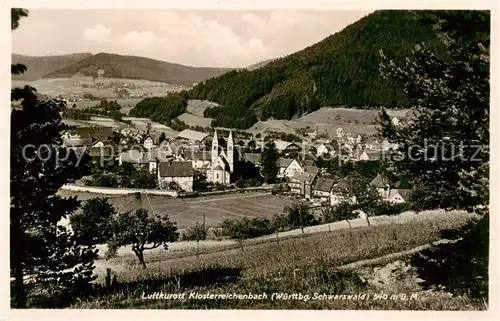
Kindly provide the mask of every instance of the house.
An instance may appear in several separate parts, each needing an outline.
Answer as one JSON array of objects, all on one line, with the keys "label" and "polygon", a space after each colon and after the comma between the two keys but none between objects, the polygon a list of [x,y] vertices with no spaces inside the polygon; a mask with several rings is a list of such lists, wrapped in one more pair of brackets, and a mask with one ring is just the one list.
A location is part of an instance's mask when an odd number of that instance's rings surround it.
[{"label": "house", "polygon": [[132,149],[125,152],[120,153],[118,157],[119,165],[121,166],[125,163],[129,163],[133,165],[134,167],[139,168],[144,168],[148,166],[149,165],[149,161],[147,155],[142,151],[136,149]]},{"label": "house", "polygon": [[332,156],[336,154],[336,152],[333,146],[331,145],[326,144],[322,144],[318,146],[316,150],[316,156],[318,156],[327,155]]},{"label": "house", "polygon": [[88,147],[92,145],[92,138],[90,137],[73,137],[75,138],[71,138],[65,139],[63,141],[63,146],[67,148],[72,147]]},{"label": "house", "polygon": [[315,175],[319,173],[320,171],[320,170],[317,166],[311,165],[313,166],[303,166],[304,172],[311,173],[311,174],[315,174]]},{"label": "house", "polygon": [[376,188],[381,197],[386,198],[389,196],[389,193],[392,187],[394,186],[396,182],[395,178],[391,178],[384,174],[379,174],[369,183],[372,187]]},{"label": "house", "polygon": [[96,142],[95,140],[91,146],[92,147],[103,147],[112,146],[115,144],[110,140],[105,140],[97,139]]},{"label": "house", "polygon": [[395,126],[399,126],[400,122],[400,121],[397,117],[393,117],[391,120],[392,124]]},{"label": "house", "polygon": [[321,177],[316,180],[316,181],[313,187],[313,196],[316,197],[323,199],[321,200],[326,200],[330,198],[331,193],[333,186],[335,182],[334,179]]},{"label": "house", "polygon": [[182,154],[183,158],[187,161],[191,161],[192,165],[195,170],[206,171],[211,168],[211,153],[205,150],[201,151],[189,150],[191,151],[186,151]]},{"label": "house", "polygon": [[188,129],[185,129],[177,134],[177,138],[187,140],[193,143],[199,143],[204,142],[204,141],[208,136],[209,138],[209,134]]},{"label": "house", "polygon": [[307,199],[310,199],[313,193],[312,192],[313,188],[312,187],[316,178],[316,175],[310,173],[302,172],[296,172],[290,179],[289,185],[291,189],[290,192],[295,195],[298,195]]},{"label": "house", "polygon": [[286,168],[288,167],[293,160],[294,159],[280,157],[278,160],[277,164],[278,166],[278,177],[284,177]]},{"label": "house", "polygon": [[408,201],[410,192],[410,189],[391,189],[388,196],[386,200],[389,202],[394,203],[403,203]]},{"label": "house", "polygon": [[358,161],[373,161],[378,160],[382,157],[381,156],[380,152],[374,151],[368,151],[366,150],[362,152],[358,159],[360,160]]},{"label": "house", "polygon": [[340,127],[336,129],[336,137],[340,139],[342,139],[344,137],[345,133],[344,129]]},{"label": "house", "polygon": [[283,175],[285,177],[291,178],[296,173],[302,173],[305,171],[303,167],[298,160],[294,159],[293,159],[285,169]]},{"label": "house", "polygon": [[150,150],[154,148],[155,146],[154,141],[152,137],[148,135],[148,136],[145,137],[143,141],[143,146],[148,150]]},{"label": "house", "polygon": [[193,191],[193,180],[194,170],[192,164],[192,162],[188,161],[181,162],[173,161],[167,161],[165,162],[160,162],[158,165],[158,183],[161,189],[169,189],[169,184],[173,182],[179,186],[181,190],[188,192]]},{"label": "house", "polygon": [[297,143],[284,141],[282,140],[275,140],[274,142],[277,150],[279,151],[277,152],[284,153],[297,152],[302,150],[302,149]]}]

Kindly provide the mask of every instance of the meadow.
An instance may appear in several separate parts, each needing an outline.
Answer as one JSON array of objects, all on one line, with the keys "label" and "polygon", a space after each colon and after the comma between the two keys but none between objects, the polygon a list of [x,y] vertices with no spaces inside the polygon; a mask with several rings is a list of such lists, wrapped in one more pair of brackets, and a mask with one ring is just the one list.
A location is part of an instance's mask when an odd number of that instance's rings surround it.
[{"label": "meadow", "polygon": [[[259,194],[254,194],[230,195],[222,197],[199,197],[191,199],[181,199],[164,196],[160,196],[150,195],[139,200],[133,195],[108,196],[110,201],[118,211],[125,211],[143,208],[160,215],[168,215],[171,220],[177,223],[178,228],[183,229],[193,225],[197,222],[202,223],[204,213],[206,226],[212,227],[217,225],[227,218],[258,217],[270,217],[276,213],[283,211],[284,206],[290,204],[290,200],[269,194]],[[90,198],[104,196],[96,194],[66,191],[62,190],[57,193],[63,196],[76,196],[83,201]]]},{"label": "meadow", "polygon": [[[338,268],[350,263],[408,250],[426,244],[440,240],[442,231],[464,226],[473,217],[462,212],[452,212],[435,219],[412,220],[405,223],[348,229],[283,238],[278,242],[268,242],[225,250],[216,249],[200,254],[148,262],[148,267],[143,269],[128,257],[112,259],[107,262],[115,274],[117,282],[111,287],[95,293],[94,297],[78,300],[70,308],[132,308],[155,309],[175,308],[186,309],[333,309],[472,310],[485,309],[485,304],[466,297],[452,297],[444,291],[423,291],[414,279],[410,281],[392,279],[392,269],[387,277],[392,281],[378,286],[370,281],[376,269],[383,268],[388,262],[348,270]],[[234,300],[212,299],[156,300],[142,298],[143,294],[150,294],[156,291],[167,293],[188,293],[192,292],[218,294],[232,293],[241,294],[254,294],[282,292],[309,295],[309,300]],[[365,300],[346,300],[342,299],[312,300],[314,293],[339,294],[350,295],[364,293],[373,298]],[[392,294],[417,294],[418,300],[373,300],[374,295],[381,292]],[[403,256],[395,260],[407,261],[408,256]],[[405,274],[410,278],[408,270]]]}]

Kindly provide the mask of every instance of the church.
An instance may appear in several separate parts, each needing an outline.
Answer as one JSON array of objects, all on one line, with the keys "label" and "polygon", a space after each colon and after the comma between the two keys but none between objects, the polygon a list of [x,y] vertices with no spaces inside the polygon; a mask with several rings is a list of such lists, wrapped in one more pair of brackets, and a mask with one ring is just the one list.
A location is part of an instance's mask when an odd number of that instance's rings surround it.
[{"label": "church", "polygon": [[207,171],[207,181],[215,183],[226,184],[232,184],[235,180],[235,164],[239,162],[242,159],[241,154],[239,149],[235,147],[232,131],[230,132],[227,141],[227,149],[225,150],[219,143],[217,132],[216,130],[212,139],[211,156],[211,167]]}]

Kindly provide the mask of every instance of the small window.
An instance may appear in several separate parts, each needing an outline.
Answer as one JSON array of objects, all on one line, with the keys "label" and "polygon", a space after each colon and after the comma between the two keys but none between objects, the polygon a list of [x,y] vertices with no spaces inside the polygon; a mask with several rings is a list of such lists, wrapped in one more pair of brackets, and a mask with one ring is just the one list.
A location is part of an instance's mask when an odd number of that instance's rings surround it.
[{"label": "small window", "polygon": [[216,174],[216,178],[219,179],[219,174]]}]

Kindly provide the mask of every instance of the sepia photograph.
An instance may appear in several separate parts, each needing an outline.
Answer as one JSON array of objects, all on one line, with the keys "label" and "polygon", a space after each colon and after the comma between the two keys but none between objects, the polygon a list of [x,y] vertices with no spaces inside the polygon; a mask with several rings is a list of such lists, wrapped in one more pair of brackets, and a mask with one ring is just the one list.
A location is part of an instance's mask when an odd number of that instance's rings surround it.
[{"label": "sepia photograph", "polygon": [[10,309],[283,310],[489,311],[491,298],[490,241],[490,55],[491,9],[341,9],[242,9],[64,8],[10,7],[11,37],[10,143],[10,216],[9,221]]}]

